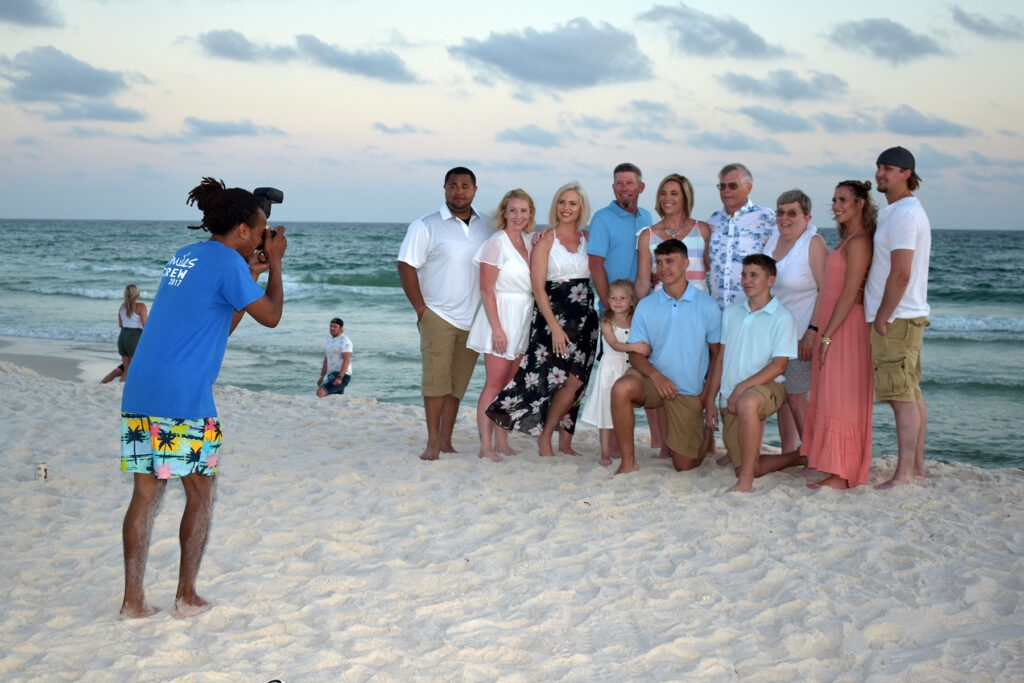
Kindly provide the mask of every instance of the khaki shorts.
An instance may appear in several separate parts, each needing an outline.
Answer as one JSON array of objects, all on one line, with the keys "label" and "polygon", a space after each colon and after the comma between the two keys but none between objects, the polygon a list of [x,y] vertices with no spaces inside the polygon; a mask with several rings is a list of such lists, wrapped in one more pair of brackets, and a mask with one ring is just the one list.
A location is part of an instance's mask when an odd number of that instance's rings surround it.
[{"label": "khaki shorts", "polygon": [[876,402],[899,401],[913,402],[922,398],[920,387],[921,369],[920,354],[922,346],[924,329],[930,324],[925,316],[911,319],[895,319],[887,326],[887,333],[884,338],[876,332],[873,325],[871,331],[871,344],[874,373],[875,398]]},{"label": "khaki shorts", "polygon": [[[787,396],[785,388],[777,382],[773,381],[764,384],[755,386],[750,389],[757,394],[760,400],[758,414],[759,418],[762,422],[771,415],[775,414],[785,401]],[[722,418],[722,437],[734,468],[739,468],[742,460],[739,437],[739,417],[727,409],[723,407],[720,411]]]},{"label": "khaki shorts", "polygon": [[644,408],[665,407],[668,423],[668,433],[666,442],[671,450],[689,459],[696,459],[703,441],[703,411],[700,399],[696,396],[682,395],[667,401],[661,398],[652,380],[635,369],[631,368],[624,374],[634,376],[640,380],[645,394]]},{"label": "khaki shorts", "polygon": [[417,324],[420,334],[420,344],[422,368],[422,397],[439,397],[451,395],[459,399],[463,397],[473,373],[479,354],[465,346],[470,331],[457,328],[427,308]]}]

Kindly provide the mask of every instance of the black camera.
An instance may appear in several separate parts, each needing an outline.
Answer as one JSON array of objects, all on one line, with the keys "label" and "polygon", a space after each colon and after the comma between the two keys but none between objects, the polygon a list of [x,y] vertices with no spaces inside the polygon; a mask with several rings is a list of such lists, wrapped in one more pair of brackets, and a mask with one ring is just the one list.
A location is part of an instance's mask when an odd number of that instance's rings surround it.
[{"label": "black camera", "polygon": [[[260,187],[253,190],[253,195],[258,199],[266,217],[269,219],[271,212],[272,204],[279,204],[283,202],[283,192],[278,189],[270,187]],[[261,241],[257,249],[258,254],[258,260],[262,263],[266,262],[266,256],[264,252],[264,240]],[[271,236],[276,236],[276,230],[271,230]]]}]

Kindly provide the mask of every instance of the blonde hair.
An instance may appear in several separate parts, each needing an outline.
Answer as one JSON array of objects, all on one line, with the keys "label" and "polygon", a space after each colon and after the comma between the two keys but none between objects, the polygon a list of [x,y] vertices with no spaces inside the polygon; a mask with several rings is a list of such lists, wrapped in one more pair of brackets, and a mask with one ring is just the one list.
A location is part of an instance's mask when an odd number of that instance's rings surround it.
[{"label": "blonde hair", "polygon": [[526,201],[529,207],[530,213],[530,220],[523,232],[528,233],[532,232],[535,226],[535,205],[531,196],[523,190],[517,188],[506,193],[500,202],[494,214],[494,223],[496,231],[504,230],[507,226],[507,222],[504,214],[511,199],[520,199]]},{"label": "blonde hair", "polygon": [[124,299],[122,305],[125,311],[126,316],[130,317],[135,314],[135,308],[140,296],[140,291],[135,284],[128,284],[124,291]]},{"label": "blonde hair", "polygon": [[[628,279],[623,278],[612,281],[608,287],[609,297],[613,289],[618,288],[624,289],[628,291],[630,296],[631,304],[627,314],[627,320],[631,321],[634,312],[638,301],[637,295],[636,295],[634,282]],[[614,316],[614,313],[609,306],[604,312],[602,316],[602,321],[611,321]]]},{"label": "blonde hair", "polygon": [[588,197],[578,181],[572,181],[559,188],[553,197],[549,213],[549,227],[553,228],[558,225],[557,212],[557,205],[560,198],[567,192],[571,190],[578,193],[580,200],[580,212],[577,222],[576,229],[580,230],[586,227],[589,222],[590,216],[590,205]]},{"label": "blonde hair", "polygon": [[661,206],[660,198],[661,192],[667,183],[671,182],[675,182],[679,184],[684,198],[685,218],[690,218],[694,203],[694,192],[692,184],[685,176],[677,173],[673,173],[665,177],[659,184],[656,194],[656,203],[655,207],[658,215],[664,218],[665,214]]}]

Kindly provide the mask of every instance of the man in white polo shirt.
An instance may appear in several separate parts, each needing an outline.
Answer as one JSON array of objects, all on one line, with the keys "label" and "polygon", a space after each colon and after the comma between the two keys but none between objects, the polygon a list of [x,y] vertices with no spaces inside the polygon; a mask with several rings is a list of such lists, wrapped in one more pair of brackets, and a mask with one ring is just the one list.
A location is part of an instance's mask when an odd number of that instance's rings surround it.
[{"label": "man in white polo shirt", "polygon": [[419,457],[424,460],[436,460],[441,452],[455,452],[452,442],[452,434],[462,397],[471,378],[478,354],[466,347],[468,332],[481,301],[478,269],[471,261],[479,246],[494,233],[489,217],[478,214],[471,205],[477,189],[475,176],[469,168],[457,167],[447,171],[444,184],[445,203],[439,210],[424,216],[410,225],[399,251],[397,267],[404,292],[416,312],[421,341],[422,389],[428,434],[427,447]]}]

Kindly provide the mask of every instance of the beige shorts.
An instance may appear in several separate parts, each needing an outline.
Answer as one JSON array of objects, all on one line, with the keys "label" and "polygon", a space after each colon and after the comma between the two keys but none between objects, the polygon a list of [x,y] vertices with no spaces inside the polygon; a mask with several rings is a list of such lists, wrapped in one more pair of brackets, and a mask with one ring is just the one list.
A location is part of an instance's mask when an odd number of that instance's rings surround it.
[{"label": "beige shorts", "polygon": [[427,308],[417,324],[419,331],[422,368],[422,397],[439,397],[451,395],[462,399],[473,373],[479,354],[465,346],[470,331],[457,328]]},{"label": "beige shorts", "polygon": [[922,398],[920,387],[921,369],[920,354],[923,342],[923,331],[929,324],[925,316],[911,319],[895,319],[887,326],[887,333],[884,338],[876,332],[873,325],[871,329],[871,344],[874,373],[875,398],[876,402],[899,401],[915,401]]},{"label": "beige shorts", "polygon": [[[758,417],[762,422],[777,412],[786,399],[786,390],[780,383],[772,381],[765,384],[755,386],[750,389],[758,395],[759,401]],[[734,468],[739,468],[742,461],[739,438],[739,416],[724,408],[720,410],[722,418],[722,437]]]},{"label": "beige shorts", "polygon": [[666,442],[671,450],[689,459],[697,459],[703,438],[703,409],[698,396],[680,395],[668,401],[661,398],[652,380],[635,369],[631,368],[624,374],[636,377],[641,381],[645,395],[644,408],[665,407],[667,416],[668,430]]}]

